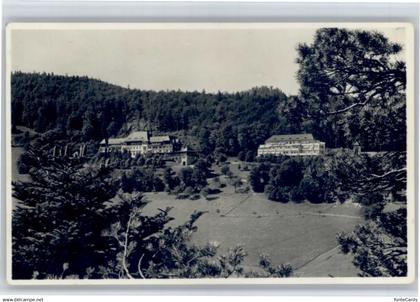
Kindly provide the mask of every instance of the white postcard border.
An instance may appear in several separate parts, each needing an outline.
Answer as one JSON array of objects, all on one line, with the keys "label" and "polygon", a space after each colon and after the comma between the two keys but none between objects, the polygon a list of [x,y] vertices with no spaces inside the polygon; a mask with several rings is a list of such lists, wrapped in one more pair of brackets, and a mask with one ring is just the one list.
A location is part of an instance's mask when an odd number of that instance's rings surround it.
[{"label": "white postcard border", "polygon": [[[361,23],[337,22],[265,23],[261,22],[233,23],[147,23],[43,23],[24,22],[26,23],[9,23],[6,28],[6,81],[5,128],[6,134],[5,138],[6,160],[5,166],[6,210],[6,281],[11,285],[37,286],[48,285],[104,285],[108,286],[113,285],[250,285],[303,284],[301,285],[328,284],[370,285],[379,284],[409,284],[414,282],[416,278],[416,240],[415,236],[416,216],[415,173],[416,155],[415,145],[416,141],[415,130],[415,91],[414,72],[415,68],[414,55],[414,28],[411,23],[397,22],[365,22]],[[103,279],[96,280],[88,279],[38,280],[15,280],[11,279],[12,265],[12,257],[11,253],[12,243],[11,229],[12,201],[11,130],[11,62],[13,58],[11,51],[11,37],[13,30],[130,30],[157,30],[222,29],[253,29],[310,28],[321,25],[325,27],[336,27],[372,29],[379,27],[404,27],[406,35],[407,99],[407,194],[407,229],[408,251],[407,259],[408,273],[406,277],[339,277],[335,278],[317,277],[262,278],[198,279]]]}]

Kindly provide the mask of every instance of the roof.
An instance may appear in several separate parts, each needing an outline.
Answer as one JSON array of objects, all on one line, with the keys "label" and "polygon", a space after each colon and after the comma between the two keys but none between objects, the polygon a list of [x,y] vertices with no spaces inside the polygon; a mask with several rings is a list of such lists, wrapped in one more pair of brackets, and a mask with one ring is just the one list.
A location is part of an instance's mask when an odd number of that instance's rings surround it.
[{"label": "roof", "polygon": [[150,137],[150,142],[153,143],[168,142],[170,141],[170,137],[168,136],[154,136]]},{"label": "roof", "polygon": [[182,147],[180,150],[176,151],[175,151],[172,153],[179,154],[195,154],[200,152],[195,150],[194,150],[190,148],[187,146],[186,147]]},{"label": "roof", "polygon": [[[114,145],[123,144],[125,142],[125,138],[109,138],[108,141],[108,145]],[[102,144],[106,144],[105,139],[104,139],[99,143]]]},{"label": "roof", "polygon": [[[147,143],[149,142],[153,143],[170,142],[171,140],[170,136],[167,135],[163,136],[153,136],[149,137],[149,135],[147,131],[137,131],[129,134],[128,137],[124,138],[109,138],[108,141],[108,145],[125,144],[123,143],[132,142],[137,142],[139,141]],[[104,139],[99,143],[101,144],[105,144],[105,139]]]},{"label": "roof", "polygon": [[126,141],[148,141],[149,136],[147,131],[137,131],[130,133],[128,137],[127,136]]},{"label": "roof", "polygon": [[314,139],[312,135],[313,134],[288,134],[286,135],[274,135],[267,139],[265,143],[288,142],[286,141],[313,141]]}]

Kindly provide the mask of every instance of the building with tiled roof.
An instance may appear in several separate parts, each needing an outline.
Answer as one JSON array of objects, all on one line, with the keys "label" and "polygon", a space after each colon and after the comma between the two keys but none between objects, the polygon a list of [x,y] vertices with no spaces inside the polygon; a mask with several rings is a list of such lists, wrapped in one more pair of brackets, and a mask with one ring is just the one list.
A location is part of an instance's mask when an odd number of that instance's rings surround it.
[{"label": "building with tiled roof", "polygon": [[272,155],[279,156],[277,155],[298,156],[312,156],[321,155],[325,153],[325,143],[314,139],[312,134],[308,134],[296,134],[278,135],[274,135],[267,139],[264,144],[260,145],[258,149],[258,156],[268,155]]},{"label": "building with tiled roof", "polygon": [[139,153],[140,155],[153,154],[163,154],[172,153],[174,150],[174,146],[177,142],[176,138],[167,135],[161,136],[151,136],[148,131],[136,131],[131,133],[125,138],[111,138],[106,141],[105,139],[100,142],[100,149],[99,149],[101,153],[110,152],[122,152],[126,151],[130,153],[132,157],[136,157]]},{"label": "building with tiled roof", "polygon": [[149,132],[147,131],[137,131],[130,133],[126,139],[127,142],[148,142],[149,140]]}]

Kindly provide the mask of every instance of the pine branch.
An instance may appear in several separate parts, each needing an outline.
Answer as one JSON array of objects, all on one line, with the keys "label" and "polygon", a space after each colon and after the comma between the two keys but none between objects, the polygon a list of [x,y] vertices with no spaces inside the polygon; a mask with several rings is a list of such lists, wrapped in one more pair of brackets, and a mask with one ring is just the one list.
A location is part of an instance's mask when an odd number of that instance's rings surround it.
[{"label": "pine branch", "polygon": [[385,173],[381,175],[371,174],[373,176],[370,178],[366,179],[366,181],[371,181],[387,177],[387,176],[403,172],[406,172],[407,170],[406,168],[402,168],[400,169],[392,170]]}]

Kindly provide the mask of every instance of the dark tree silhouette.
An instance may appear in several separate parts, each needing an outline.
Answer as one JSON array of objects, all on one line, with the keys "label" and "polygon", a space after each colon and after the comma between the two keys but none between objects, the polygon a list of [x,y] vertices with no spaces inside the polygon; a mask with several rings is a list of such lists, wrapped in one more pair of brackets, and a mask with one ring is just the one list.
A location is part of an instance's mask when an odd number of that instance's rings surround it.
[{"label": "dark tree silhouette", "polygon": [[[354,140],[359,141],[365,149],[377,150],[379,145],[383,150],[405,150],[405,104],[406,70],[405,63],[394,58],[403,48],[398,44],[390,42],[384,35],[378,32],[370,31],[349,30],[336,28],[324,28],[317,31],[312,44],[299,44],[298,49],[298,58],[299,70],[297,76],[301,86],[299,97],[296,102],[300,103],[301,113],[307,120],[312,122],[310,127],[315,136],[327,142],[328,146],[338,147],[343,146],[352,147]],[[380,124],[385,116],[392,117],[394,123],[390,126],[386,124]],[[384,132],[390,135],[382,143],[376,141],[376,137],[384,137]],[[400,135],[391,137],[397,131]]]},{"label": "dark tree silhouette", "polygon": [[[356,140],[361,142],[364,149],[379,151],[400,151],[381,153],[370,156],[354,158],[341,166],[342,172],[337,174],[345,177],[339,182],[345,191],[346,186],[366,207],[365,212],[368,222],[359,226],[349,235],[342,234],[338,237],[344,253],[352,252],[354,256],[354,262],[362,271],[364,275],[375,276],[403,276],[407,274],[406,252],[406,235],[391,231],[383,225],[383,220],[393,216],[398,229],[407,223],[403,208],[385,213],[383,203],[385,196],[390,202],[405,201],[406,177],[406,138],[405,105],[406,71],[404,62],[394,59],[401,50],[401,46],[391,42],[380,33],[371,31],[350,30],[335,28],[325,28],[317,31],[312,45],[302,44],[298,47],[299,57],[297,61],[299,64],[298,79],[301,85],[299,100],[306,104],[305,118],[315,125],[314,132],[319,137],[325,137],[329,146],[345,146],[352,147]],[[318,191],[308,189],[322,186],[306,182],[309,186],[306,191]],[[384,121],[388,119],[393,120],[392,126]],[[386,143],[378,142],[382,137]],[[341,158],[341,163],[347,162]]]}]

